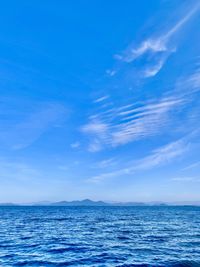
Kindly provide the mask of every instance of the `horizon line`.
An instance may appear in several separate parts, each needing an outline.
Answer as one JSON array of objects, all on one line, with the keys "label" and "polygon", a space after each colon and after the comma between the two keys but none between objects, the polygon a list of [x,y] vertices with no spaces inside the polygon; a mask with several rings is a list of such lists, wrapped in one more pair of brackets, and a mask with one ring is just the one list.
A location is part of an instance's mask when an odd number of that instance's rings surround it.
[{"label": "horizon line", "polygon": [[82,199],[80,200],[70,200],[50,201],[43,201],[23,202],[0,202],[0,206],[16,206],[50,206],[54,205],[55,206],[61,204],[71,204],[75,204],[77,207],[78,203],[80,203],[80,207],[84,202],[87,202],[96,205],[94,204],[111,205],[128,205],[133,205],[137,206],[146,205],[182,205],[200,205],[200,200],[187,200],[167,201],[161,201],[156,200],[152,201],[113,201],[97,200],[87,199]]}]

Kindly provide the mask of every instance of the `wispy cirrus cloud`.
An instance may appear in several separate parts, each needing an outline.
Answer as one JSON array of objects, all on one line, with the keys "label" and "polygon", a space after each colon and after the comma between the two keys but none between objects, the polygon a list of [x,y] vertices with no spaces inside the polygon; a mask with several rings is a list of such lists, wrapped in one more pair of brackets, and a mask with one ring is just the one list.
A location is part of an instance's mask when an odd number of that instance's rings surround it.
[{"label": "wispy cirrus cloud", "polygon": [[188,94],[194,93],[200,91],[200,70],[198,67],[192,74],[187,77],[185,78],[187,79],[183,79],[180,85],[181,88],[185,87],[189,88],[189,92],[185,92]]},{"label": "wispy cirrus cloud", "polygon": [[165,127],[169,120],[168,114],[172,109],[176,109],[179,105],[183,104],[183,99],[171,99],[165,98],[157,103],[152,104],[148,104],[142,107],[132,109],[127,111],[121,112],[122,116],[121,120],[124,122],[117,127],[117,128],[113,133],[113,144],[116,145],[125,144],[132,141],[142,139],[142,138],[152,136],[160,132],[162,127]]},{"label": "wispy cirrus cloud", "polygon": [[109,130],[109,125],[106,123],[104,123],[97,118],[95,117],[94,119],[92,118],[89,123],[82,126],[81,129],[82,132],[88,135],[88,134],[92,136],[93,138],[92,142],[90,142],[88,149],[88,151],[93,152],[95,152],[100,151],[103,147],[104,139],[106,141]]},{"label": "wispy cirrus cloud", "polygon": [[129,63],[133,62],[135,60],[139,57],[146,53],[146,52],[150,51],[153,53],[163,52],[168,50],[165,44],[165,42],[163,42],[161,37],[158,37],[160,38],[154,40],[149,39],[144,41],[136,48],[131,47],[126,50],[120,55],[115,55],[115,58],[122,61]]},{"label": "wispy cirrus cloud", "polygon": [[164,58],[159,59],[156,63],[151,66],[151,65],[146,67],[143,72],[143,77],[146,78],[155,76],[161,69],[164,64],[164,63],[166,59],[166,57],[162,57]]},{"label": "wispy cirrus cloud", "polygon": [[[200,72],[198,68],[192,72],[177,79],[173,87],[169,91],[159,98],[155,98],[150,101],[146,100],[136,102],[129,102],[125,105],[119,105],[119,101],[116,107],[114,102],[110,105],[106,105],[106,99],[101,106],[98,106],[88,118],[88,122],[81,127],[81,131],[86,135],[89,142],[89,146],[88,150],[91,152],[96,152],[108,147],[116,147],[127,144],[131,142],[158,135],[163,133],[171,125],[170,131],[173,131],[173,125],[176,124],[177,128],[179,123],[180,130],[187,131],[187,128],[180,125],[178,116],[184,113],[185,123],[188,123],[189,128],[193,129],[194,123],[198,122],[200,113],[199,112],[198,106],[192,105],[196,97],[196,95],[200,90]],[[191,104],[193,109],[187,109]]]},{"label": "wispy cirrus cloud", "polygon": [[181,176],[179,177],[177,177],[171,178],[171,181],[178,182],[200,182],[200,179],[196,178],[198,177],[186,176],[182,176],[184,177]]},{"label": "wispy cirrus cloud", "polygon": [[150,168],[161,165],[162,164],[166,164],[170,162],[173,159],[180,156],[185,152],[187,151],[189,147],[189,143],[183,138],[180,139],[157,149],[155,149],[151,155],[146,157],[141,160],[138,161],[138,165],[135,168],[139,170],[149,169]]},{"label": "wispy cirrus cloud", "polygon": [[41,170],[39,170],[29,164],[26,163],[18,160],[11,160],[4,158],[0,158],[0,169],[1,177],[2,181],[9,179],[10,180],[11,179],[24,181],[28,181],[30,179],[35,178],[40,178],[41,176]]},{"label": "wispy cirrus cloud", "polygon": [[95,139],[89,144],[88,149],[88,151],[91,152],[97,152],[101,150],[102,150],[102,145],[100,141],[101,140]]},{"label": "wispy cirrus cloud", "polygon": [[[178,113],[180,115],[194,97],[193,94],[200,89],[200,79],[199,70],[195,70],[195,72],[183,78],[179,85],[175,84],[169,91],[158,97],[152,98],[151,102],[143,99],[140,103],[140,96],[134,96],[134,102],[129,101],[126,105],[119,105],[120,101],[115,105],[111,94],[109,92],[109,101],[111,98],[112,102],[109,106],[107,94],[93,101],[98,107],[88,118],[88,122],[81,126],[81,130],[87,138],[88,142],[88,151],[93,152],[97,152],[107,147],[112,148],[124,145],[132,142],[162,134],[171,126],[170,131],[173,131],[174,124],[178,123]],[[176,50],[176,45],[171,42],[175,39],[171,38],[196,14],[200,7],[199,3],[186,13],[176,24],[171,27],[167,31],[154,34],[150,37],[141,42],[138,46],[132,45],[119,55],[116,55],[117,59],[125,63],[127,66],[134,61],[143,57],[147,58],[141,66],[142,70],[140,69],[143,77],[154,77],[160,70],[170,54]],[[122,74],[122,80],[120,86],[126,86],[126,70]],[[112,76],[116,74],[116,70],[107,72]],[[112,84],[114,88],[118,80]],[[122,69],[118,68],[119,73]],[[126,68],[128,72],[129,67]],[[188,114],[188,120],[190,119]]]},{"label": "wispy cirrus cloud", "polygon": [[103,169],[106,168],[114,166],[118,163],[117,162],[115,158],[107,158],[109,159],[105,159],[103,160],[98,162],[95,166],[97,168]]},{"label": "wispy cirrus cloud", "polygon": [[94,100],[94,103],[99,103],[104,101],[108,99],[109,97],[109,95],[105,95],[103,96],[98,98]]},{"label": "wispy cirrus cloud", "polygon": [[97,183],[110,178],[122,176],[131,175],[139,171],[143,171],[147,170],[167,164],[168,164],[173,160],[179,157],[186,152],[189,148],[189,144],[186,139],[183,138],[170,143],[166,145],[158,148],[152,151],[151,154],[138,160],[127,162],[129,163],[125,166],[113,171],[104,173],[100,173],[100,174],[95,176],[88,179],[88,182],[92,182]]},{"label": "wispy cirrus cloud", "polygon": [[182,169],[183,171],[188,170],[194,169],[195,168],[200,167],[200,161],[196,161],[198,162],[195,162],[189,165]]},{"label": "wispy cirrus cloud", "polygon": [[57,126],[56,125],[56,124],[60,119],[62,117],[66,114],[66,109],[61,105],[57,103],[45,103],[40,106],[38,110],[35,111],[31,114],[23,121],[19,123],[15,126],[15,131],[17,139],[17,143],[12,147],[15,149],[19,149],[24,148],[28,146],[38,139],[43,133],[51,127]]},{"label": "wispy cirrus cloud", "polygon": [[[118,60],[129,64],[134,62],[134,61],[145,57],[146,64],[145,62],[140,70],[141,77],[146,78],[155,76],[163,67],[167,59],[170,55],[176,51],[176,44],[172,42],[172,37],[178,33],[183,27],[195,14],[199,9],[200,5],[197,4],[187,12],[185,16],[180,19],[176,24],[171,27],[168,31],[159,33],[155,33],[151,36],[143,41],[138,45],[132,44],[124,51],[120,54],[116,54],[114,57]],[[115,75],[117,71],[115,70],[109,70],[110,76]]]},{"label": "wispy cirrus cloud", "polygon": [[104,135],[108,129],[108,125],[107,124],[102,122],[97,119],[92,119],[90,122],[82,127],[82,131],[88,133],[89,131],[89,133]]},{"label": "wispy cirrus cloud", "polygon": [[81,131],[87,135],[90,141],[89,151],[95,152],[100,150],[107,146],[113,147],[126,144],[133,141],[139,140],[146,137],[152,136],[157,134],[166,126],[169,121],[169,112],[173,109],[177,109],[184,103],[185,99],[173,98],[164,98],[156,102],[149,103],[145,104],[141,104],[138,106],[131,105],[127,105],[116,108],[109,109],[101,113],[99,113],[94,116],[90,117],[89,122],[81,127]]},{"label": "wispy cirrus cloud", "polygon": [[71,144],[71,148],[76,149],[80,147],[80,144],[77,140],[77,142],[75,142]]},{"label": "wispy cirrus cloud", "polygon": [[[33,143],[45,132],[52,127],[57,127],[62,119],[66,116],[67,112],[66,108],[62,104],[54,102],[47,102],[35,103],[35,102],[30,104],[30,107],[25,110],[20,112],[14,109],[13,112],[16,112],[16,120],[13,122],[8,120],[6,126],[1,132],[0,136],[0,140],[4,142],[4,144],[8,146],[12,149],[17,150],[22,149],[27,147]],[[8,112],[11,110],[5,110],[1,112],[3,113],[6,118]]]}]

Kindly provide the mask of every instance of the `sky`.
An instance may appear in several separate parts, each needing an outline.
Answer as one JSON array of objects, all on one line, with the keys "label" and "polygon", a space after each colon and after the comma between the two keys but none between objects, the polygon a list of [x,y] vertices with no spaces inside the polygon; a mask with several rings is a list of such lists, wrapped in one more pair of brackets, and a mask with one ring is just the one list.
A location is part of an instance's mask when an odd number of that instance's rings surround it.
[{"label": "sky", "polygon": [[76,0],[64,1],[48,0],[15,1],[9,0],[1,3],[0,16],[0,202],[11,202],[22,203],[26,202],[72,200],[89,198],[94,200],[115,201],[200,201],[200,34],[200,4],[198,0],[134,0]]}]

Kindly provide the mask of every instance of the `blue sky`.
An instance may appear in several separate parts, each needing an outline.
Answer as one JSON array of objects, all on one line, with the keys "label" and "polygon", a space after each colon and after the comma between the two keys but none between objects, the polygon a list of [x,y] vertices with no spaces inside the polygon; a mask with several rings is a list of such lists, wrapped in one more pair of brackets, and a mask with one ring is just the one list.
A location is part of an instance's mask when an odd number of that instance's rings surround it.
[{"label": "blue sky", "polygon": [[1,92],[0,121],[0,202],[25,202],[45,200],[53,201],[89,198],[96,200],[119,201],[167,201],[200,200],[200,123],[200,34],[198,25],[200,25],[200,1],[164,0],[108,1],[104,0],[46,1],[21,1],[5,1],[1,4],[0,17],[0,88]]}]

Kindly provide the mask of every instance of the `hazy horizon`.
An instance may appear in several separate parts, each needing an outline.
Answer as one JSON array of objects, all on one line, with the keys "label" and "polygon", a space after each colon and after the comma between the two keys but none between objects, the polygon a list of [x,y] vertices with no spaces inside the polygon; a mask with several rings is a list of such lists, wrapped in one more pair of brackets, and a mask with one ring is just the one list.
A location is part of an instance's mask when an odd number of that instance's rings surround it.
[{"label": "hazy horizon", "polygon": [[139,0],[113,1],[98,0],[92,1],[28,1],[2,1],[0,13],[0,44],[1,74],[0,85],[1,91],[0,130],[0,203],[12,202],[17,203],[37,202],[46,200],[52,202],[64,200],[68,201],[88,198],[94,200],[126,202],[154,202],[200,201],[200,124],[200,34],[198,25],[200,25],[200,4],[198,0],[184,1]]},{"label": "hazy horizon", "polygon": [[200,205],[200,200],[184,200],[172,201],[174,200],[168,201],[163,201],[155,200],[149,201],[131,200],[127,201],[113,200],[95,199],[85,198],[87,199],[67,199],[69,200],[63,199],[59,199],[52,201],[47,200],[43,200],[28,202],[11,202],[13,201],[5,202],[0,202],[0,206],[2,204],[15,204],[19,205],[44,204],[49,204],[63,202],[70,202],[68,203],[75,202],[91,201],[94,202],[102,202],[110,204],[124,204],[131,203],[154,204],[183,204],[183,205],[188,203],[196,204]]}]

